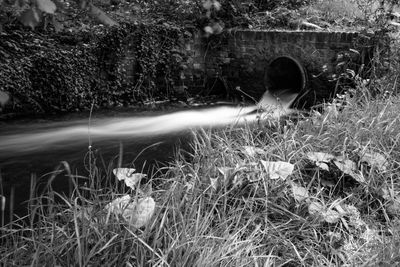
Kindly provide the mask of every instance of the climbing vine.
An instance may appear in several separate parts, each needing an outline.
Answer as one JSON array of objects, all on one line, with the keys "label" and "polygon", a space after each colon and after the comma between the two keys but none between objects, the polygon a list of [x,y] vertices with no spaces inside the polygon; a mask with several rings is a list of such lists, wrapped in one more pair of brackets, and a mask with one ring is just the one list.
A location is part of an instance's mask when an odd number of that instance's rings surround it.
[{"label": "climbing vine", "polygon": [[118,28],[114,28],[104,35],[96,48],[97,54],[103,73],[109,82],[109,93],[113,95],[110,97],[115,99],[119,98],[124,104],[128,104],[154,96],[165,97],[170,97],[174,95],[174,87],[179,79],[179,75],[182,69],[187,57],[182,47],[184,39],[191,34],[182,28],[153,24],[125,24]]},{"label": "climbing vine", "polygon": [[45,37],[35,32],[13,29],[9,31],[5,30],[2,34],[6,41],[0,42],[0,53],[3,57],[0,61],[0,87],[11,94],[14,105],[7,107],[16,111],[54,112],[83,110],[89,109],[93,103],[96,107],[107,106],[132,105],[150,98],[163,97],[174,97],[174,88],[178,85],[180,73],[187,58],[182,47],[183,41],[190,34],[182,28],[153,24],[126,24],[118,27],[114,27],[101,30],[91,35],[80,34],[56,33]]}]

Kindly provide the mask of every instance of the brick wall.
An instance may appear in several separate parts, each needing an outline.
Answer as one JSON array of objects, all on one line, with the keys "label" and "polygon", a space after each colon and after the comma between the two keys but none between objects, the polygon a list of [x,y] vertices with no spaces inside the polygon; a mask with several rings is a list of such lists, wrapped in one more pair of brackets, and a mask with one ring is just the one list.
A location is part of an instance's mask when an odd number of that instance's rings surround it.
[{"label": "brick wall", "polygon": [[304,31],[263,31],[241,30],[231,30],[218,35],[205,38],[198,34],[186,44],[185,48],[189,56],[188,64],[183,76],[183,82],[192,93],[201,90],[227,90],[232,95],[237,87],[258,100],[265,91],[265,79],[269,64],[276,58],[280,56],[289,56],[297,61],[304,67],[307,78],[307,85],[302,92],[303,96],[300,104],[304,105],[323,101],[331,95],[337,83],[334,79],[348,67],[357,71],[361,64],[368,63],[372,50],[370,45],[366,45],[369,38],[354,32],[326,32]]}]

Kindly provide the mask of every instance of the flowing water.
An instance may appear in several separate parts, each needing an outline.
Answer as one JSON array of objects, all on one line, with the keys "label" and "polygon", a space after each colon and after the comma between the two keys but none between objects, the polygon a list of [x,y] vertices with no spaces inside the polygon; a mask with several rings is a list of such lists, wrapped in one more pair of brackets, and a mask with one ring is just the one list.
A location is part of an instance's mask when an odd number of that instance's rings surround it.
[{"label": "flowing water", "polygon": [[[24,214],[23,205],[19,205],[29,196],[29,183],[31,174],[35,173],[38,178],[45,177],[62,161],[68,162],[73,170],[77,170],[79,174],[86,175],[85,170],[85,155],[89,148],[97,153],[105,163],[115,160],[123,147],[123,164],[132,166],[147,173],[151,173],[158,162],[165,163],[173,158],[175,147],[182,145],[187,145],[191,135],[191,130],[199,128],[210,128],[223,127],[229,125],[238,127],[259,122],[261,119],[274,120],[291,111],[288,108],[297,95],[287,93],[280,96],[282,102],[279,102],[267,92],[258,105],[244,107],[224,106],[181,111],[164,114],[155,114],[147,113],[141,116],[96,118],[95,114],[91,118],[69,120],[60,122],[48,121],[29,123],[22,123],[2,124],[0,131],[0,168],[2,180],[2,193],[8,200],[13,193],[15,204],[14,212]],[[66,182],[66,178],[57,182],[60,191],[65,191]],[[259,110],[263,110],[262,115]]]}]

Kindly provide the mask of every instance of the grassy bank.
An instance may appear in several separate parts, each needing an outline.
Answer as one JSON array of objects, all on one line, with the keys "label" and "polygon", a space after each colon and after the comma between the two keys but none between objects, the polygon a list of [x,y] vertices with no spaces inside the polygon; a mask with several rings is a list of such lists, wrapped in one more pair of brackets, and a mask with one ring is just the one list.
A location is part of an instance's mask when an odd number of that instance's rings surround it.
[{"label": "grassy bank", "polygon": [[[400,146],[399,120],[400,96],[383,95],[373,99],[364,94],[358,93],[352,97],[346,95],[310,116],[299,114],[294,118],[272,124],[260,122],[259,127],[231,128],[215,131],[200,131],[195,134],[192,153],[181,152],[170,166],[161,170],[159,174],[144,181],[138,190],[132,190],[116,180],[111,170],[113,166],[107,168],[97,167],[94,161],[90,164],[91,174],[85,178],[72,174],[65,163],[61,169],[67,172],[75,189],[68,198],[53,191],[50,183],[44,195],[39,197],[32,190],[29,216],[24,220],[18,220],[1,228],[2,241],[0,263],[5,266],[264,266],[391,266],[400,264],[399,225],[400,202],[397,196],[400,186],[399,176]],[[115,215],[106,208],[108,203],[126,192],[135,198],[152,196],[156,203],[155,212],[142,228],[135,228],[119,215]],[[75,185],[78,179],[87,179],[84,187]],[[268,162],[289,162],[282,164],[268,167]],[[32,177],[32,189],[36,178]]]}]

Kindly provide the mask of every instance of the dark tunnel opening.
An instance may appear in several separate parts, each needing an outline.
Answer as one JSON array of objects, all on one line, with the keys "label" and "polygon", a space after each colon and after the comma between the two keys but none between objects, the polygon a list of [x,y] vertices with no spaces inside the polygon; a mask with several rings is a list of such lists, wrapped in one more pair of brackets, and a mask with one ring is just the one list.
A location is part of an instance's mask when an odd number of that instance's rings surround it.
[{"label": "dark tunnel opening", "polygon": [[264,81],[265,86],[268,91],[273,95],[278,97],[282,94],[293,93],[301,94],[304,90],[306,86],[307,80],[306,72],[301,64],[295,59],[289,56],[280,56],[271,61],[267,68],[265,72]]}]

